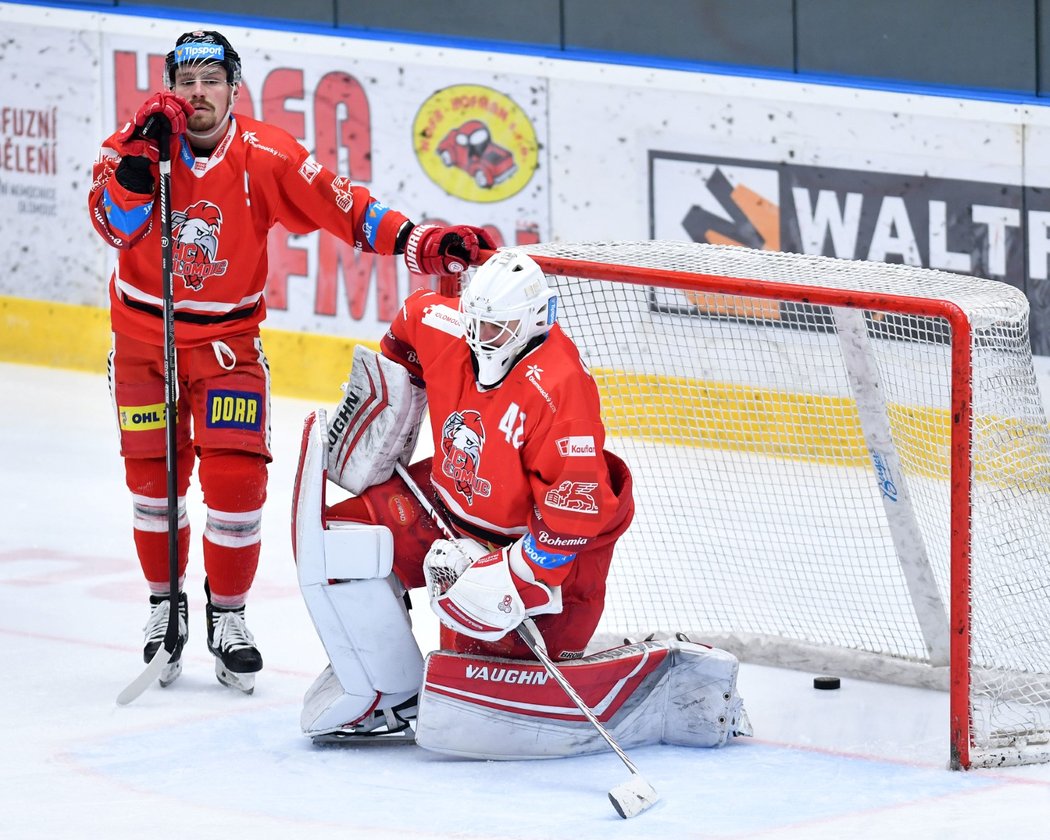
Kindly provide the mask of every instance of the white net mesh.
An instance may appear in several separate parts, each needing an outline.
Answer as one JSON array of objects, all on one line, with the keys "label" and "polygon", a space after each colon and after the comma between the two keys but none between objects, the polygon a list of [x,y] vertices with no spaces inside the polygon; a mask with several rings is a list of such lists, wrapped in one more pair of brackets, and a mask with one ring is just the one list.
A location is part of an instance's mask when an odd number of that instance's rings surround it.
[{"label": "white net mesh", "polygon": [[[972,486],[969,704],[973,763],[1045,760],[1050,721],[1050,571],[1044,555],[1050,540],[1050,441],[1031,361],[1025,298],[1004,284],[916,268],[675,242],[529,246],[547,269],[569,259],[598,265],[562,264],[554,283],[559,293],[559,322],[576,341],[602,392],[609,449],[624,457],[635,477],[637,519],[617,547],[600,639],[684,630],[755,660],[947,687],[948,608],[962,581],[950,579],[950,535],[965,519],[953,515],[951,489],[952,352],[949,320],[904,313],[899,299],[946,300],[964,312],[972,331]],[[870,449],[835,317],[860,311],[860,354],[874,362],[876,392],[900,468],[880,474]],[[893,497],[910,495],[911,526],[890,526],[878,475],[895,481]],[[672,288],[593,278],[616,276],[616,265],[643,268]],[[811,289],[838,290],[861,310],[814,305]],[[721,277],[754,280],[752,298],[726,297]],[[910,584],[903,553],[928,572],[927,588]],[[756,297],[776,283],[777,297]]]}]

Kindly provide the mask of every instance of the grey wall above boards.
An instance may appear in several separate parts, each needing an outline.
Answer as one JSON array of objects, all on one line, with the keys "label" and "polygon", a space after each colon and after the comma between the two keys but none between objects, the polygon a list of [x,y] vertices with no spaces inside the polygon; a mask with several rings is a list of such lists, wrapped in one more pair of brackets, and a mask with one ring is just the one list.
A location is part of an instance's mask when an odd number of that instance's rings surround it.
[{"label": "grey wall above boards", "polygon": [[113,5],[120,7],[136,7],[142,9],[182,9],[217,14],[243,15],[248,16],[306,22],[331,26],[334,18],[334,0],[253,0],[249,3],[232,0],[161,0],[161,2],[148,2],[148,0],[117,0]]},{"label": "grey wall above boards", "polygon": [[250,3],[227,0],[50,0],[73,7],[108,6],[170,14],[175,10],[226,15],[234,19],[300,22],[316,26],[485,42],[513,47],[519,45],[586,57],[591,52],[617,54],[633,62],[675,61],[840,77],[845,83],[878,80],[894,83],[965,88],[993,94],[1050,95],[1050,0],[440,0],[254,0]]},{"label": "grey wall above boards", "polygon": [[919,83],[993,89],[1030,93],[1037,91],[1037,55],[1036,0],[827,0],[796,0],[797,73],[825,73]]},{"label": "grey wall above boards", "polygon": [[423,2],[415,0],[334,0],[336,26],[396,31],[541,46],[557,49],[561,47],[561,14],[562,0],[528,0],[524,2],[509,2],[505,0],[442,0],[438,2]]},{"label": "grey wall above boards", "polygon": [[649,2],[634,0],[564,0],[564,45],[566,49],[583,49],[656,56],[691,61],[762,67],[791,71],[794,63],[793,42],[792,0],[656,0]]},{"label": "grey wall above boards", "polygon": [[1039,69],[1038,78],[1038,94],[1050,96],[1050,0],[1037,0],[1037,41],[1038,49],[1036,55],[1036,62]]}]

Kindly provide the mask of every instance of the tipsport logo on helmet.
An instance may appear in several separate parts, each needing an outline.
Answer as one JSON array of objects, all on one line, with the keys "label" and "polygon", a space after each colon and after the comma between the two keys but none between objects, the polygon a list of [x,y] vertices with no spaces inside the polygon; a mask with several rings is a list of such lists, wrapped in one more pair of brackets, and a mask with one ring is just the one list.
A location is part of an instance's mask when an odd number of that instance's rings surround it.
[{"label": "tipsport logo on helmet", "polygon": [[412,127],[414,151],[421,166],[431,180],[448,194],[465,200],[484,203],[501,201],[518,193],[529,183],[538,167],[538,143],[531,119],[507,94],[481,85],[455,85],[437,91],[424,102],[417,113]]},{"label": "tipsport logo on helmet", "polygon": [[218,44],[186,43],[175,48],[175,64],[181,64],[191,62],[215,61],[222,63],[225,58],[225,50],[223,46]]},{"label": "tipsport logo on helmet", "polygon": [[241,66],[239,56],[232,46],[220,32],[197,30],[180,36],[173,50],[165,56],[164,82],[169,89],[174,89],[176,68],[188,66],[193,67],[214,64],[221,65],[226,71],[228,84],[237,85],[241,83]]}]

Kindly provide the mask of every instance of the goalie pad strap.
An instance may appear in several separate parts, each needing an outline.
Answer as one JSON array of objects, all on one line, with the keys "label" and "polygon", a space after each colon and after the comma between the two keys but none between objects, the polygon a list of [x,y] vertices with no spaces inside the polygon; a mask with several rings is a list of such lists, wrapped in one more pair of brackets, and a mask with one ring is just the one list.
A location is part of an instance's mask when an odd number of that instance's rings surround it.
[{"label": "goalie pad strap", "polygon": [[[608,750],[606,742],[538,662],[491,658],[437,651],[427,657],[416,728],[416,743],[435,752],[482,759],[525,759],[580,755]],[[731,734],[751,734],[735,683],[739,662],[725,651],[687,642],[672,640],[645,642],[618,648],[559,665],[561,671],[613,736],[624,747],[661,743],[709,747],[722,746]]]},{"label": "goalie pad strap", "polygon": [[425,392],[412,383],[410,375],[403,366],[359,344],[355,349],[350,373],[344,386],[345,396],[333,415],[328,433],[329,453],[328,467],[330,480],[358,496],[367,488],[389,479],[398,460],[406,464],[414,449],[426,404]]}]

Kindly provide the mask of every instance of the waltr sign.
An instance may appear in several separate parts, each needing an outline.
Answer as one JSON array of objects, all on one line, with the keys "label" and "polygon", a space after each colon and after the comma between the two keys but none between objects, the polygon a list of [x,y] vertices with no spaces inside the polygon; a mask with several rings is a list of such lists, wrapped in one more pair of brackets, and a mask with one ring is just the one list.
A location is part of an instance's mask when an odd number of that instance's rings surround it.
[{"label": "waltr sign", "polygon": [[1050,354],[1050,273],[1050,191],[1017,185],[916,175],[785,164],[657,151],[650,151],[649,166],[652,202],[651,222],[653,238],[684,239],[837,257],[914,265],[1006,281],[1027,292],[1032,308],[1032,336],[1035,353]]}]

